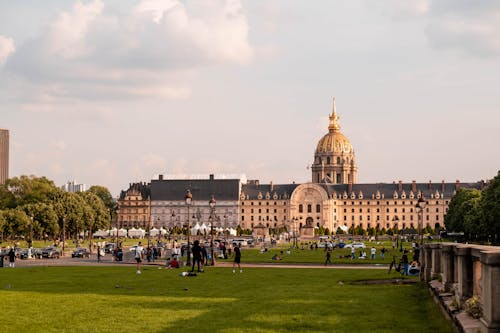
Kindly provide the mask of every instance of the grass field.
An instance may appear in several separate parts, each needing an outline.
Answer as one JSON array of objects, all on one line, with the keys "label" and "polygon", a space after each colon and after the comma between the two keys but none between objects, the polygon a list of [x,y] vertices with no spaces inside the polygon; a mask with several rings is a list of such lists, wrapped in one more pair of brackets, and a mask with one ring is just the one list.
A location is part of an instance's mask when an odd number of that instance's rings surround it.
[{"label": "grass field", "polygon": [[389,276],[386,271],[370,270],[249,268],[242,273],[233,274],[230,268],[208,268],[206,272],[194,277],[179,277],[180,270],[168,270],[155,267],[145,267],[141,275],[135,274],[134,266],[124,267],[43,267],[0,269],[0,302],[2,309],[0,332],[229,332],[453,332],[450,323],[446,321],[432,300],[426,287],[420,284],[406,285],[351,285],[350,281],[365,279],[385,279]]}]

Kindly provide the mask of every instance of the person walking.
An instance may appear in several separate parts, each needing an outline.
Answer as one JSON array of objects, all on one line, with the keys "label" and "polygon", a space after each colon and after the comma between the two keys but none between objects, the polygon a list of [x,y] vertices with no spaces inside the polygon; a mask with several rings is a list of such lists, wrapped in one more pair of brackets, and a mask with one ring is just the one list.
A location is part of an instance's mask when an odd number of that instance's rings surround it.
[{"label": "person walking", "polygon": [[380,255],[382,260],[386,259],[385,258],[385,252],[388,251],[384,248],[386,247],[382,247],[382,249],[380,251],[381,254]]},{"label": "person walking", "polygon": [[325,257],[325,266],[328,266],[326,265],[331,264],[331,251],[332,251],[330,247],[327,245],[325,249],[326,254]]},{"label": "person walking", "polygon": [[142,242],[139,242],[137,248],[136,246],[135,255],[135,259],[137,263],[137,274],[141,274],[141,265],[143,256],[143,252],[144,248],[142,246]]},{"label": "person walking", "polygon": [[202,266],[202,259],[203,255],[202,254],[202,250],[198,240],[195,240],[194,243],[193,247],[191,248],[191,252],[193,256],[192,267],[191,272],[195,272],[194,271],[195,264],[197,264],[198,272],[202,272],[203,271],[200,267],[201,264]]},{"label": "person walking", "polygon": [[409,262],[408,261],[408,251],[405,249],[402,256],[403,270],[401,273],[403,275],[408,275]]},{"label": "person walking", "polygon": [[102,254],[102,250],[100,246],[98,246],[97,251],[97,262],[100,263],[101,261]]},{"label": "person walking", "polygon": [[376,256],[376,249],[373,245],[371,248],[371,259],[374,260]]},{"label": "person walking", "polygon": [[15,254],[15,250],[13,246],[10,250],[8,254],[9,258],[9,266],[10,268],[14,268],[15,266],[15,261],[16,257]]},{"label": "person walking", "polygon": [[236,244],[234,247],[234,256],[235,254],[233,265],[233,273],[235,273],[235,268],[237,264],[241,274],[242,272],[242,270],[240,265],[241,259],[241,257],[240,244]]}]

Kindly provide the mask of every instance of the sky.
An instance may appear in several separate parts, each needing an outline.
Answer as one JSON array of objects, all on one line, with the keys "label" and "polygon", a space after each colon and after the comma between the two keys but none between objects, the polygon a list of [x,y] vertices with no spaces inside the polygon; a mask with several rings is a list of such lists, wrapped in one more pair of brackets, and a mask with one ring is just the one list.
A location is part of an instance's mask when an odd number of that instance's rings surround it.
[{"label": "sky", "polygon": [[60,186],[68,181],[108,187],[114,196],[132,182],[149,181],[160,174],[171,175],[245,174],[248,179],[259,179],[261,183],[309,182],[316,144],[327,131],[334,96],[343,132],[350,140],[356,153],[359,183],[428,181],[469,182],[493,178],[500,168],[500,1],[494,0],[353,0],[347,1],[185,0],[0,1],[0,128],[10,129],[10,177],[25,175],[46,176]]}]

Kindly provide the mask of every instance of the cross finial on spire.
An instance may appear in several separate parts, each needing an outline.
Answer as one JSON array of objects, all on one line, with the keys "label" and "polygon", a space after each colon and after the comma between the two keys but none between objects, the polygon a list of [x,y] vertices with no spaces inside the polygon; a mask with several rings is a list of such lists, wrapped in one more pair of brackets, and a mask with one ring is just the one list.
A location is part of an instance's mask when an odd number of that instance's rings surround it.
[{"label": "cross finial on spire", "polygon": [[328,128],[330,132],[337,131],[339,131],[340,130],[339,117],[336,112],[335,97],[333,97],[333,108],[332,113],[329,118],[330,118],[329,126]]}]

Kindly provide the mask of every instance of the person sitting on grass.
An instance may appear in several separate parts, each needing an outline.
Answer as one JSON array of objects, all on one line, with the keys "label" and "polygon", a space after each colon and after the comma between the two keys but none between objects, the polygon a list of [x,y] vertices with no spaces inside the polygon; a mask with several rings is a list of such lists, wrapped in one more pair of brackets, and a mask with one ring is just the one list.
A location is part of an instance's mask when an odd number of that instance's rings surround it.
[{"label": "person sitting on grass", "polygon": [[272,258],[273,261],[277,261],[281,260],[281,257],[278,256],[278,254],[274,254]]},{"label": "person sitting on grass", "polygon": [[167,267],[172,269],[173,268],[179,268],[179,261],[178,263],[177,258],[175,255],[172,260],[171,259]]}]

